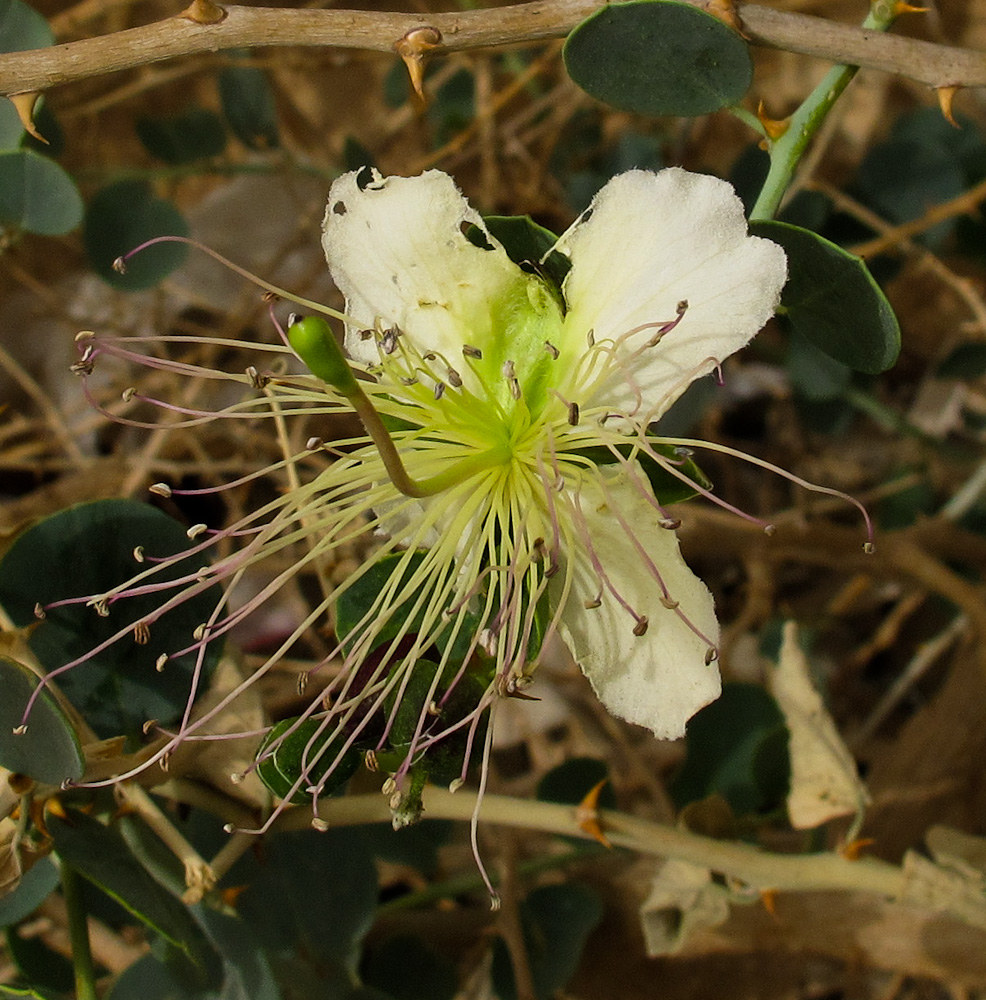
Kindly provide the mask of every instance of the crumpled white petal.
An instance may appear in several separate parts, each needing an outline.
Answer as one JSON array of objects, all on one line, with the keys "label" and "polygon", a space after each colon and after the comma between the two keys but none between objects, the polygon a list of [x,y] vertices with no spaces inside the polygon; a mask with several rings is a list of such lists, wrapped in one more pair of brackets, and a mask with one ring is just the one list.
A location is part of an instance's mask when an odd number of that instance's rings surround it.
[{"label": "crumpled white petal", "polygon": [[[621,336],[638,325],[674,320],[678,302],[686,299],[689,305],[680,324],[633,362],[632,376],[643,398],[643,410],[636,415],[656,420],[694,379],[707,373],[750,340],[775,312],[787,273],[784,250],[771,241],[749,236],[741,202],[728,182],[674,167],[654,173],[637,170],[614,177],[598,194],[589,209],[560,239],[555,248],[570,256],[572,265],[563,287],[569,311],[564,326],[575,349],[585,344],[586,332],[592,330],[596,342]],[[626,414],[634,409],[636,396],[625,381],[612,381],[595,403]],[[626,341],[629,350],[650,338],[652,329]]]},{"label": "crumpled white petal", "polygon": [[[423,352],[435,351],[459,359],[467,331],[473,343],[489,337],[497,320],[494,309],[523,278],[500,245],[487,232],[481,216],[473,210],[447,173],[432,170],[415,177],[381,176],[377,171],[343,174],[332,185],[323,226],[323,246],[334,281],[347,300],[347,311],[361,326],[347,328],[346,349],[355,360],[372,363],[379,359],[373,340],[362,341],[358,332],[380,322],[384,329],[396,326]],[[463,233],[470,223],[482,229],[492,250],[474,246]]]},{"label": "crumpled white petal", "polygon": [[[720,695],[721,687],[717,666],[704,663],[710,645],[718,642],[718,626],[710,592],[683,562],[675,532],[660,526],[660,516],[641,493],[639,487],[619,474],[606,480],[606,494],[597,482],[588,479],[581,495],[581,507],[592,544],[602,566],[625,601],[650,620],[644,636],[633,635],[634,621],[609,591],[603,593],[601,607],[586,610],[583,602],[595,598],[599,588],[598,577],[583,546],[568,557],[577,559],[571,593],[560,622],[560,634],[604,705],[614,714],[651,730],[660,739],[675,739],[684,735],[687,719]],[[619,518],[633,530],[634,535],[660,573],[672,599],[704,638],[697,635],[676,612],[661,605],[661,589]]]}]

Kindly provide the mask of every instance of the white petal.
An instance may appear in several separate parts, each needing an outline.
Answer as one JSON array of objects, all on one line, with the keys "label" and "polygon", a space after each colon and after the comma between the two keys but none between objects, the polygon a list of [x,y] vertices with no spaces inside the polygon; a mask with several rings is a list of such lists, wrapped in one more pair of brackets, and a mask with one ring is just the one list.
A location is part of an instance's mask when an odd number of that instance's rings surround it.
[{"label": "white petal", "polygon": [[[365,329],[380,321],[385,329],[396,325],[422,352],[435,351],[459,360],[464,342],[475,345],[492,334],[496,306],[512,289],[525,287],[527,281],[499,244],[486,234],[491,250],[472,245],[462,231],[471,223],[486,232],[482,219],[469,205],[448,174],[433,170],[416,177],[382,177],[374,171],[371,180],[367,173],[348,173],[338,178],[331,187],[323,228],[323,245],[334,281],[347,299],[347,312]],[[367,362],[379,360],[373,343],[358,338],[358,327],[347,329],[346,347],[352,357]]]},{"label": "white petal", "polygon": [[[679,301],[689,302],[683,320],[656,346],[648,349],[633,363],[633,377],[644,399],[641,417],[653,409],[650,419],[658,417],[696,377],[707,373],[753,337],[774,313],[786,275],[786,256],[772,241],[748,236],[742,205],[730,184],[718,179],[671,168],[658,172],[632,171],[613,178],[597,195],[590,208],[560,239],[556,248],[569,255],[573,264],[564,286],[568,309],[566,328],[571,343],[583,344],[587,332],[592,329],[596,341],[615,339],[641,324],[673,321]],[[622,379],[592,401],[625,413],[635,408],[635,395]],[[629,350],[651,338],[652,329],[626,341]]]},{"label": "white petal", "polygon": [[[650,623],[644,636],[633,635],[634,620],[610,592],[604,591],[599,608],[586,609],[583,602],[594,599],[600,586],[588,552],[578,551],[572,592],[561,619],[560,633],[602,702],[614,714],[651,730],[659,738],[674,739],[684,735],[686,722],[697,710],[717,698],[721,689],[717,667],[705,663],[710,645],[718,642],[718,627],[710,592],[682,560],[675,532],[660,526],[660,516],[634,484],[620,477],[607,480],[605,492],[593,481],[582,491],[581,506],[593,549],[616,591],[639,614],[646,615]],[[627,532],[631,527],[682,614],[663,606],[661,586]],[[682,618],[686,618],[703,636],[699,636]]]}]

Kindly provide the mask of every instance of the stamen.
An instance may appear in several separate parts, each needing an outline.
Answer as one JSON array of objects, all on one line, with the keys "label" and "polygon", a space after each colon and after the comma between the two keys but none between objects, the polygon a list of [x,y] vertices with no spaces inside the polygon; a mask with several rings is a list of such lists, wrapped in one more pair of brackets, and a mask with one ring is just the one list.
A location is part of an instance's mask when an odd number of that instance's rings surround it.
[{"label": "stamen", "polygon": [[550,342],[546,340],[544,343],[544,347],[553,360],[557,360],[560,355],[559,349]]},{"label": "stamen", "polygon": [[468,358],[472,358],[477,360],[481,360],[483,356],[482,350],[477,347],[469,345],[463,345],[462,350],[463,355]]}]

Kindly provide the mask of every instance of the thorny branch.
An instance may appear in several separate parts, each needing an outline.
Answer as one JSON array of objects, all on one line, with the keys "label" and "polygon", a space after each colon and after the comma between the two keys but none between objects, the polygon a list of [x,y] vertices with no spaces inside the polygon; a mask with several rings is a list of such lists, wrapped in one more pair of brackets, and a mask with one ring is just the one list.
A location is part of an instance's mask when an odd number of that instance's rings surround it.
[{"label": "thorny branch", "polygon": [[[595,0],[546,0],[497,8],[425,15],[364,11],[257,8],[231,5],[219,8],[207,0],[197,0],[219,20],[206,24],[195,4],[186,13],[154,23],[43,49],[0,55],[0,95],[41,92],[53,86],[191,54],[247,47],[321,46],[393,52],[396,44],[417,29],[428,28],[438,32],[433,54],[502,45],[514,45],[562,37],[601,5]],[[905,76],[935,88],[986,86],[986,54],[872,31],[806,15],[780,11],[754,4],[743,4],[739,11],[744,31],[753,43]],[[687,0],[702,7],[702,0]]]}]

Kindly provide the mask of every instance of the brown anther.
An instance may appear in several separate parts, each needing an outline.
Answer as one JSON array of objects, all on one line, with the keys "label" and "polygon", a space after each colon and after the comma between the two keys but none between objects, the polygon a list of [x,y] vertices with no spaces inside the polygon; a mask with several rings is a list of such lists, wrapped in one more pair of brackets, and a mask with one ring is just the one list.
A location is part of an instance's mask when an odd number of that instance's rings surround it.
[{"label": "brown anther", "polygon": [[515,363],[509,359],[503,362],[501,368],[501,372],[504,378],[511,380],[516,378]]},{"label": "brown anther", "polygon": [[428,55],[442,44],[442,33],[432,26],[422,26],[411,30],[394,44],[394,49],[405,64],[415,94],[422,105],[425,101],[423,86],[424,72]]},{"label": "brown anther", "polygon": [[205,636],[207,628],[206,623],[200,623],[193,631],[193,637],[197,642],[201,642]]},{"label": "brown anther", "polygon": [[481,349],[470,345],[463,345],[462,352],[465,357],[481,360],[483,356]]},{"label": "brown anther", "polygon": [[568,423],[574,427],[578,426],[580,419],[580,408],[578,402],[570,402],[568,405]]},{"label": "brown anther", "polygon": [[227,11],[211,0],[192,0],[188,7],[178,14],[177,17],[185,19],[197,24],[207,25],[219,23],[227,17]]},{"label": "brown anther", "polygon": [[93,606],[98,616],[104,618],[109,617],[109,607],[106,599],[100,599],[100,600],[93,602]]},{"label": "brown anther", "polygon": [[150,639],[150,626],[145,622],[138,622],[134,627],[133,633],[135,642],[139,645],[147,645]]},{"label": "brown anther", "polygon": [[[281,300],[281,296],[277,293],[272,291],[265,291],[262,296],[262,302],[269,303],[278,302]],[[290,321],[288,326],[292,325]]]},{"label": "brown anther", "polygon": [[359,331],[358,335],[360,340],[364,342],[372,339],[374,335],[374,331],[371,329],[365,329],[360,331]]},{"label": "brown anther", "polygon": [[660,599],[662,605],[669,610],[676,610],[679,606],[680,602],[674,600],[667,596],[662,596]]},{"label": "brown anther", "polygon": [[641,616],[637,621],[633,628],[633,634],[637,637],[641,637],[645,635],[649,626],[649,621],[647,616]]},{"label": "brown anther", "polygon": [[591,349],[595,346],[595,342],[594,329],[590,329],[586,335],[587,346]]},{"label": "brown anther", "polygon": [[323,833],[328,831],[331,825],[325,820],[320,817],[314,817],[311,822],[312,828],[318,832]]},{"label": "brown anther", "polygon": [[436,401],[441,399],[444,393],[446,387],[444,382],[438,381],[435,385],[433,391],[434,398]]},{"label": "brown anther", "polygon": [[39,602],[34,605],[34,615],[36,619],[40,620],[44,620],[47,616],[44,608],[42,604]]},{"label": "brown anther", "polygon": [[237,785],[242,784],[245,779],[246,775],[241,772],[233,772],[229,774],[229,778],[232,784]]},{"label": "brown anther", "polygon": [[763,529],[765,535],[769,537],[774,535],[776,532],[776,526],[773,524],[766,524]]},{"label": "brown anther", "polygon": [[545,350],[549,353],[553,360],[557,360],[560,354],[560,350],[550,342],[545,340],[544,345]]},{"label": "brown anther", "polygon": [[427,708],[427,714],[433,716],[440,716],[440,710],[436,702],[433,699],[429,704]]},{"label": "brown anther", "polygon": [[461,388],[463,384],[460,374],[453,368],[450,365],[447,369],[447,376],[449,384],[454,388]]},{"label": "brown anther", "polygon": [[681,520],[677,518],[667,517],[660,520],[660,526],[665,529],[672,530],[677,530],[681,525]]},{"label": "brown anther", "polygon": [[522,397],[522,391],[520,383],[517,378],[513,378],[509,381],[512,398],[519,401]]},{"label": "brown anther", "polygon": [[364,764],[367,770],[374,773],[379,770],[379,766],[376,753],[371,749],[364,752]]},{"label": "brown anther", "polygon": [[383,795],[388,796],[392,795],[397,788],[397,784],[393,777],[388,777],[383,783],[381,787],[381,791]]},{"label": "brown anther", "polygon": [[398,336],[398,332],[396,328],[390,328],[383,332],[380,342],[380,346],[383,353],[390,355],[394,353],[397,347]]},{"label": "brown anther", "polygon": [[269,376],[260,374],[253,365],[246,367],[245,372],[253,388],[260,390],[264,389],[271,381]]},{"label": "brown anther", "polygon": [[126,273],[127,269],[125,260],[123,256],[117,256],[112,263],[111,267],[113,271],[122,275]]},{"label": "brown anther", "polygon": [[863,546],[864,553],[868,555],[872,555],[875,551],[875,547],[873,543],[868,540]]},{"label": "brown anther", "polygon": [[584,608],[587,610],[595,609],[600,607],[602,603],[601,599],[595,598],[596,599],[586,600],[583,603]]},{"label": "brown anther", "polygon": [[163,672],[165,666],[168,660],[168,654],[161,653],[158,657],[156,661],[155,666],[156,671],[160,673]]},{"label": "brown anther", "polygon": [[150,734],[156,727],[158,723],[156,719],[148,719],[142,726],[142,733],[146,736]]},{"label": "brown anther", "polygon": [[321,437],[313,436],[306,441],[306,449],[310,451],[317,451],[322,449],[324,445],[324,441]]},{"label": "brown anther", "polygon": [[207,531],[207,524],[199,522],[189,527],[186,532],[187,537],[191,540],[193,540]]},{"label": "brown anther", "polygon": [[705,655],[705,665],[708,666],[719,659],[719,650],[715,647],[709,647]]},{"label": "brown anther", "polygon": [[28,728],[26,724],[22,724],[17,726],[12,729],[12,733],[15,735],[23,735],[27,733]]},{"label": "brown anther", "polygon": [[428,352],[423,355],[423,359],[430,362],[436,359],[436,354],[433,352]]},{"label": "brown anther", "polygon": [[166,773],[170,770],[170,753],[166,753],[159,759],[159,765],[162,771]]},{"label": "brown anther", "polygon": [[137,392],[136,388],[132,387],[127,387],[121,395],[123,402],[128,403],[133,399]]},{"label": "brown anther", "polygon": [[145,560],[145,551],[143,546],[139,545],[133,549],[132,555],[134,560],[139,563],[143,563]]},{"label": "brown anther", "polygon": [[303,671],[298,674],[296,681],[296,692],[299,697],[303,696],[307,688],[309,681],[309,675],[307,671]]},{"label": "brown anther", "polygon": [[412,385],[417,384],[418,380],[417,376],[408,376],[406,377],[401,377],[400,380],[403,385],[408,386]]},{"label": "brown anther", "polygon": [[149,492],[164,498],[170,498],[172,495],[172,489],[168,484],[162,483],[155,483],[149,487]]},{"label": "brown anther", "polygon": [[601,825],[598,806],[600,794],[609,779],[601,779],[584,797],[575,810],[575,819],[580,830],[587,834],[607,848],[612,848],[612,844],[605,835]]},{"label": "brown anther", "polygon": [[94,369],[93,353],[94,354],[92,345],[88,345],[83,351],[79,361],[70,366],[70,371],[74,374],[82,376],[86,376],[91,375]]}]

